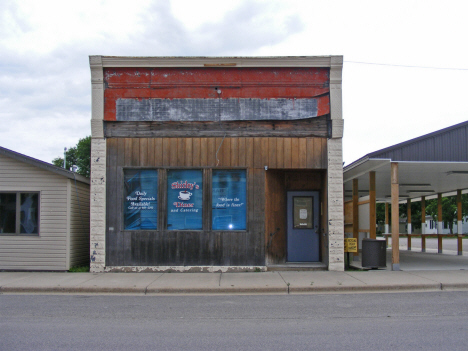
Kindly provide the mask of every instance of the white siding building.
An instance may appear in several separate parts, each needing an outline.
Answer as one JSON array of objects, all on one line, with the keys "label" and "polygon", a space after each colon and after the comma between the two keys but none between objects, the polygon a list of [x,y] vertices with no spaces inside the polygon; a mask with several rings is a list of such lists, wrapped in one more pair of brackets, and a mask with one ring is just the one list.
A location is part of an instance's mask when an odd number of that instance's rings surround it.
[{"label": "white siding building", "polygon": [[61,168],[52,165],[0,147],[0,270],[45,270],[62,271],[67,270],[74,266],[87,264],[89,260],[89,179]]}]

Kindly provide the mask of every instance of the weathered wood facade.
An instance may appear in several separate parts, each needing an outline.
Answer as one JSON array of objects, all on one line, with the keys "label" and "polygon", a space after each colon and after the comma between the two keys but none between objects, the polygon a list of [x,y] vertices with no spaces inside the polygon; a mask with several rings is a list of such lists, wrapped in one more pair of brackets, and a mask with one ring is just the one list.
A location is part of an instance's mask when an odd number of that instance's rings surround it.
[{"label": "weathered wood facade", "polygon": [[[36,194],[38,201],[38,209],[37,228],[28,233],[22,231],[16,232],[5,225],[8,214],[11,210],[5,202],[0,202],[0,270],[49,270],[56,271],[67,270],[74,266],[85,265],[89,263],[89,200],[90,194],[89,179],[38,160],[25,156],[4,148],[0,148],[0,196],[8,194]],[[20,215],[24,216],[24,209]]]},{"label": "weathered wood facade", "polygon": [[[91,57],[93,80],[93,130],[92,197],[91,244],[92,270],[210,270],[205,267],[241,267],[245,269],[287,263],[288,259],[286,240],[286,192],[291,191],[318,191],[320,200],[320,223],[315,224],[320,238],[320,261],[331,269],[341,270],[339,228],[343,211],[335,210],[331,223],[338,222],[330,237],[329,185],[331,177],[340,177],[342,120],[341,114],[334,120],[334,110],[330,102],[331,70],[330,57],[305,60],[299,58],[233,59],[238,67],[224,66],[225,58],[117,58]],[[201,227],[196,230],[172,230],[168,222],[169,201],[167,176],[174,170],[193,170],[201,170],[203,177],[203,211]],[[212,178],[214,170],[246,170],[246,228],[242,230],[215,230],[212,215]],[[130,170],[150,170],[157,175],[157,208],[154,215],[158,225],[150,229],[125,229],[124,191],[125,173]],[[330,162],[335,162],[339,171],[329,172]],[[217,67],[210,66],[213,60],[221,64]],[[337,64],[341,78],[341,59]],[[330,142],[335,139],[339,141],[339,147]],[[95,58],[100,64],[92,66]],[[330,263],[330,252],[335,256]]]}]

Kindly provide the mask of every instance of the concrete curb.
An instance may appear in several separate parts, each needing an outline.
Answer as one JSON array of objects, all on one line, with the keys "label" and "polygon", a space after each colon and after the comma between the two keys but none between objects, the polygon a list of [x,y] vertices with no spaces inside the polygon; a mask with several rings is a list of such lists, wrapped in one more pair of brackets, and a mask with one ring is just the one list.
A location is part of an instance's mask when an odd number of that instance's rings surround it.
[{"label": "concrete curb", "polygon": [[280,288],[258,288],[248,287],[226,288],[221,287],[217,288],[179,288],[175,287],[157,288],[149,289],[145,288],[101,287],[4,287],[0,287],[0,294],[4,293],[9,294],[19,293],[32,294],[38,294],[42,293],[47,294],[53,293],[58,294],[136,294],[147,295],[170,294],[285,294],[306,293],[310,294],[319,293],[347,293],[370,292],[398,292],[421,291],[436,291],[447,290],[468,289],[468,284],[448,284],[434,283],[432,284],[396,285],[388,286],[376,285],[354,286],[318,287],[289,287],[288,293],[288,287]]}]

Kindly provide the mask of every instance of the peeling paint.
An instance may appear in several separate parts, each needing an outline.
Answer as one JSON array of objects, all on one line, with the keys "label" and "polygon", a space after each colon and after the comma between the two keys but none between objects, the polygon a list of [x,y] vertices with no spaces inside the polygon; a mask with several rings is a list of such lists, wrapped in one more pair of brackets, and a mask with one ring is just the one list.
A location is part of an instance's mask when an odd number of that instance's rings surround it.
[{"label": "peeling paint", "polygon": [[147,272],[178,273],[219,273],[242,272],[267,272],[267,266],[109,266],[104,269],[105,272],[127,272],[142,273]]},{"label": "peeling paint", "polygon": [[259,120],[294,120],[312,118],[329,112],[329,100],[327,95],[322,97],[303,99],[259,99],[255,98],[205,99],[120,99],[116,100],[116,121],[219,121],[217,120],[228,121],[244,120],[248,121]]}]

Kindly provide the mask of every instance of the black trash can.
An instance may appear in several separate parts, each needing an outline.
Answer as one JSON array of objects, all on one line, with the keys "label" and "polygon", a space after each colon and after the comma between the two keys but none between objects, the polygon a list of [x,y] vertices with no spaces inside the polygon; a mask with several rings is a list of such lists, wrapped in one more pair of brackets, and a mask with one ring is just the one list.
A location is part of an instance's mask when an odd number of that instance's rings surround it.
[{"label": "black trash can", "polygon": [[362,268],[386,268],[386,240],[368,239],[362,239]]}]

